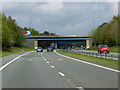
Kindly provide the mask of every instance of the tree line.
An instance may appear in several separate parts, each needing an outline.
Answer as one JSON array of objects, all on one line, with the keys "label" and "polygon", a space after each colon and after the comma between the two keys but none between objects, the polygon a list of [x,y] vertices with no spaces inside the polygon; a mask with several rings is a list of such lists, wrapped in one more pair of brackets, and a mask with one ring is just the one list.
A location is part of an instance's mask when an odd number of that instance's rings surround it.
[{"label": "tree line", "polygon": [[11,19],[13,18],[10,16],[6,17],[5,14],[2,14],[2,18],[1,16],[2,20],[2,50],[8,50],[12,47],[14,46],[15,47],[22,47],[22,44],[25,39],[25,38],[22,34],[22,32],[21,34],[22,28],[19,26],[18,26],[15,19]]},{"label": "tree line", "polygon": [[116,46],[120,45],[120,27],[119,29],[120,25],[120,21],[119,16],[114,16],[110,22],[105,22],[101,25],[99,26],[95,29],[90,31],[89,36],[92,37],[92,46],[97,46],[103,44],[105,44],[109,46]]},{"label": "tree line", "polygon": [[2,50],[8,50],[12,47],[23,47],[23,42],[25,42],[25,36],[20,32],[23,31],[32,31],[32,35],[34,36],[35,35],[55,35],[57,34],[47,32],[47,31],[42,32],[44,33],[40,33],[33,28],[29,28],[25,27],[23,28],[17,25],[16,20],[14,19],[10,16],[6,17],[4,13],[2,15],[0,12],[0,28],[3,30],[0,30],[0,35],[1,33],[0,37],[2,45]]}]

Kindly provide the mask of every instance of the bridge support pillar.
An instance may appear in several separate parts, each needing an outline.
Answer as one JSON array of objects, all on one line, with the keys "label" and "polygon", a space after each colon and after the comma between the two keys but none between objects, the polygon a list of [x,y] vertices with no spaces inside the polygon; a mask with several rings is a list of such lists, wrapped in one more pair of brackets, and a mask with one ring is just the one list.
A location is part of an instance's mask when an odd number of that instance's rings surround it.
[{"label": "bridge support pillar", "polygon": [[88,40],[86,40],[86,48],[90,48],[90,41]]},{"label": "bridge support pillar", "polygon": [[55,43],[55,49],[57,49],[57,43]]},{"label": "bridge support pillar", "polygon": [[34,48],[37,49],[38,45],[38,41],[36,39],[34,42]]}]

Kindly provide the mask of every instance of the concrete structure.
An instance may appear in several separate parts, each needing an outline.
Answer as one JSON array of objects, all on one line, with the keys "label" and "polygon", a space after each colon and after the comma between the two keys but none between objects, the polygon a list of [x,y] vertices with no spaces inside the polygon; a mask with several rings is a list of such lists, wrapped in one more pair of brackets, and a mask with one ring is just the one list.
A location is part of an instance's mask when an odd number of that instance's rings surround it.
[{"label": "concrete structure", "polygon": [[50,41],[55,43],[55,47],[57,48],[57,43],[81,43],[79,42],[87,44],[84,46],[87,48],[91,47],[90,46],[90,37],[87,36],[89,35],[70,35],[66,36],[36,36],[26,37],[27,41],[26,39],[26,43],[23,44],[31,47],[37,48],[39,44],[37,44],[41,41]]}]

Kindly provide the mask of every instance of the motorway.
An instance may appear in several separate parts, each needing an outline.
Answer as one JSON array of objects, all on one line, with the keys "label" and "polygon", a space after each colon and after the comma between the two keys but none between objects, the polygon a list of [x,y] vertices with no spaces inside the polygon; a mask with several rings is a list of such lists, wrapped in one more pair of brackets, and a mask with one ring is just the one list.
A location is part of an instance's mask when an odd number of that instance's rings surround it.
[{"label": "motorway", "polygon": [[[32,52],[22,56],[18,58],[13,62],[6,67],[1,70],[2,72],[2,87],[5,88],[76,88],[80,87],[87,88],[118,88],[118,72],[103,68],[102,68],[92,65],[74,60],[75,59],[65,57],[54,52],[49,52],[43,51],[45,52]],[[3,66],[10,61],[15,58],[19,56],[21,54],[16,54],[18,55],[15,55],[3,57]],[[6,63],[5,61],[6,59]]]}]

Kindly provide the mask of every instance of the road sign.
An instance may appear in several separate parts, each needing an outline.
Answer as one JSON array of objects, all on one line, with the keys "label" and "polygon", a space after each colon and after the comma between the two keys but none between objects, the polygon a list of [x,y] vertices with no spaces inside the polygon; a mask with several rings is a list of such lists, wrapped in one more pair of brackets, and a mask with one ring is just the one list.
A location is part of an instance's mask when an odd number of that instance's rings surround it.
[{"label": "road sign", "polygon": [[29,36],[32,35],[32,31],[22,31],[22,34],[27,35],[25,36]]}]

